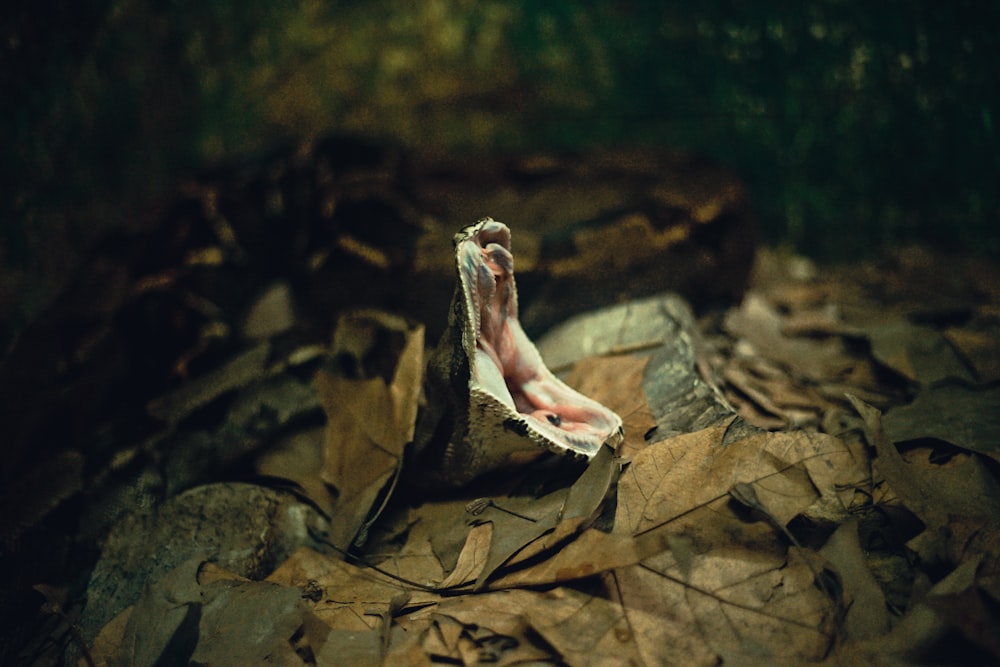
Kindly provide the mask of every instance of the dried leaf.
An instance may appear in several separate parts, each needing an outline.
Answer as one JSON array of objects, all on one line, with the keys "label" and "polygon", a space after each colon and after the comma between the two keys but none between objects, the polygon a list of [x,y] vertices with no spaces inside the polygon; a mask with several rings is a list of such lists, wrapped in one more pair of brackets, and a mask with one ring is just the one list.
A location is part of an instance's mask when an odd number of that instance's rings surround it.
[{"label": "dried leaf", "polygon": [[612,410],[622,417],[625,439],[619,449],[619,456],[630,458],[647,444],[643,436],[656,426],[656,420],[642,387],[644,371],[649,361],[649,356],[633,355],[615,355],[617,356],[589,357],[577,362],[567,380],[567,384]]},{"label": "dried leaf", "polygon": [[[379,568],[397,577],[429,586],[436,584],[445,578],[445,570],[438,554],[434,552],[432,537],[436,531],[429,521],[416,520],[408,527],[405,544],[399,551],[387,559],[378,561]],[[449,562],[453,569],[460,549],[456,546],[454,559]]]},{"label": "dried leaf", "polygon": [[[302,663],[289,639],[297,634],[302,634],[298,648],[306,647],[311,651],[322,647],[326,628],[315,623],[307,624],[308,612],[302,602],[300,590],[226,576],[217,570],[207,574],[202,582],[203,561],[191,559],[152,583],[138,603],[124,612],[102,631],[103,638],[94,648],[111,664],[149,665],[160,664],[261,664],[264,660],[274,664],[297,665]],[[115,635],[124,622],[119,651],[115,653]],[[307,625],[312,626],[313,634],[302,633]]]},{"label": "dried leaf", "polygon": [[780,363],[802,376],[816,381],[840,375],[849,369],[853,362],[838,338],[815,339],[790,337],[782,333],[783,320],[779,312],[760,293],[750,291],[738,310],[731,310],[726,314],[724,326],[729,333],[747,341],[759,355]]},{"label": "dried leaf", "polygon": [[230,360],[226,364],[195,380],[184,385],[180,389],[151,401],[147,407],[148,414],[170,424],[176,424],[196,410],[210,403],[221,395],[244,386],[265,376],[267,372],[267,364],[271,349],[269,343],[263,341]]},{"label": "dried leaf", "polygon": [[910,379],[926,385],[949,378],[972,381],[969,371],[940,333],[928,327],[914,325],[902,318],[896,318],[885,321],[878,320],[864,324],[860,327],[870,340],[873,354],[879,361]]},{"label": "dried leaf", "polygon": [[253,339],[258,338],[265,338],[288,331],[295,323],[295,318],[291,286],[286,281],[280,281],[270,286],[258,295],[250,307],[245,318],[243,326],[243,333],[245,337]]},{"label": "dried leaf", "polygon": [[[731,421],[652,445],[640,452],[621,476],[615,533],[642,539],[657,539],[672,550],[615,571],[608,578],[626,609],[640,609],[660,619],[659,624],[676,623],[685,628],[685,644],[707,663],[715,654],[727,661],[747,660],[749,656],[793,656],[796,661],[815,660],[823,656],[833,636],[837,605],[819,575],[822,565],[803,549],[788,549],[781,537],[794,517],[804,514],[826,521],[846,519],[854,496],[854,489],[868,484],[867,462],[830,435],[801,432],[775,434],[756,432],[728,441],[726,436],[733,426]],[[736,497],[769,522],[748,523],[730,498]],[[643,647],[646,654],[663,659],[653,644]]]},{"label": "dried leaf", "polygon": [[347,631],[364,631],[380,627],[380,616],[388,613],[397,595],[402,592],[411,592],[409,604],[418,606],[438,601],[438,596],[395,581],[370,569],[360,568],[324,555],[310,549],[300,549],[268,577],[265,581],[313,592],[311,611],[330,628]]},{"label": "dried leaf", "polygon": [[[774,664],[779,659],[795,664],[819,660],[826,652],[833,638],[836,618],[836,604],[818,587],[815,568],[804,551],[792,548],[787,555],[720,544],[692,558],[685,575],[677,562],[665,558],[615,571],[608,579],[623,608],[640,610],[648,614],[653,627],[677,627],[685,646],[704,663],[713,655],[718,662]],[[645,653],[659,656],[663,650],[650,641],[654,634],[639,635]]]},{"label": "dried leaf", "polygon": [[887,436],[896,443],[925,438],[934,438],[968,450],[980,453],[1000,461],[1000,387],[977,388],[955,383],[947,383],[922,390],[911,405],[890,409],[881,420]]},{"label": "dried leaf", "polygon": [[452,588],[468,584],[474,571],[475,589],[480,589],[497,570],[508,563],[514,565],[529,560],[537,560],[557,545],[561,546],[593,522],[612,485],[617,479],[619,465],[609,448],[602,448],[571,488],[557,490],[540,498],[525,496],[510,496],[499,499],[477,499],[483,508],[473,513],[475,523],[489,523],[491,527],[485,562],[474,556],[481,548],[481,538],[474,528],[467,538],[463,552],[468,562],[476,560],[475,570],[458,566],[440,586]]},{"label": "dried leaf", "polygon": [[844,588],[847,608],[844,629],[847,639],[860,640],[871,639],[882,635],[889,630],[890,620],[884,594],[867,565],[858,535],[858,524],[854,521],[850,521],[839,526],[820,552],[832,565],[840,576],[841,583]]},{"label": "dried leaf", "polygon": [[859,461],[843,443],[829,435],[804,432],[782,433],[759,433],[722,445],[729,423],[724,424],[670,439],[643,450],[624,473],[620,485],[616,532],[635,534],[663,526],[713,502],[726,498],[734,485],[741,482],[752,485],[757,495],[783,523],[805,511],[818,511],[829,517],[845,517],[853,497],[853,488],[867,483],[866,462]]},{"label": "dried leaf", "polygon": [[984,331],[968,328],[950,327],[944,332],[944,336],[974,370],[978,380],[985,383],[1000,380],[1000,340],[994,332]]},{"label": "dried leaf", "polygon": [[949,525],[948,507],[941,503],[933,480],[922,476],[903,460],[895,446],[886,436],[881,424],[881,412],[848,395],[858,412],[864,420],[866,436],[877,451],[877,457],[873,464],[910,511],[914,513],[925,525],[925,531],[909,542],[909,546],[916,551],[929,563],[946,558],[952,536]]},{"label": "dried leaf", "polygon": [[409,660],[404,658],[406,646],[395,647],[389,658],[389,662],[413,664],[427,660],[465,664],[478,664],[485,663],[502,665],[541,664],[553,657],[551,651],[544,650],[531,640],[529,625],[520,613],[503,610],[494,610],[488,601],[482,608],[472,608],[466,604],[448,606],[448,613],[439,613],[436,609],[431,612],[421,612],[400,620],[408,635],[418,638],[420,651],[418,656],[409,655]]},{"label": "dried leaf", "polygon": [[[890,656],[904,655],[913,659],[919,659],[922,652],[926,651],[942,640],[951,624],[948,619],[935,611],[931,598],[959,594],[974,587],[975,574],[980,559],[970,559],[956,568],[932,587],[925,598],[910,608],[888,635],[865,643],[865,647],[874,653]],[[987,619],[976,619],[980,622]]]},{"label": "dried leaf", "polygon": [[[584,666],[599,665],[638,664],[640,660],[632,638],[632,631],[621,607],[612,602],[564,588],[558,588],[545,593],[515,590],[486,593],[470,597],[445,600],[435,609],[418,612],[400,620],[404,627],[439,633],[434,644],[424,641],[428,649],[441,658],[459,659],[460,655],[454,648],[471,627],[486,626],[493,637],[506,637],[505,648],[494,659],[500,664],[514,664],[516,660],[557,661],[561,663]],[[443,623],[434,619],[452,619],[460,625],[445,636],[441,630]]]},{"label": "dried leaf", "polygon": [[494,530],[492,522],[485,522],[473,526],[466,539],[465,545],[459,555],[458,561],[455,568],[439,586],[440,590],[455,587],[464,583],[478,579],[483,569],[487,564]]},{"label": "dried leaf", "polygon": [[374,630],[367,631],[328,630],[324,644],[315,657],[315,665],[350,665],[354,667],[376,667],[385,664],[384,651],[384,642],[380,632]]},{"label": "dried leaf", "polygon": [[[397,476],[405,447],[412,439],[423,367],[423,328],[409,324],[401,318],[374,311],[356,311],[340,317],[333,351],[341,359],[352,358],[357,377],[323,371],[316,374],[315,383],[328,419],[324,447],[325,456],[321,478],[337,490],[338,498],[333,512],[338,518],[328,539],[344,551],[377,515],[378,509],[375,505],[384,490]],[[377,341],[391,341],[387,349]]]},{"label": "dried leaf", "polygon": [[125,633],[135,606],[131,605],[123,610],[102,627],[89,649],[90,656],[97,667],[111,667],[120,663],[125,645]]},{"label": "dried leaf", "polygon": [[[592,576],[612,569],[629,565],[663,552],[670,547],[665,535],[654,531],[638,537],[610,534],[594,529],[587,529],[574,539],[563,545],[561,540],[553,538],[553,543],[561,546],[550,558],[534,566],[505,575],[490,583],[489,588],[494,589],[541,585],[564,582]],[[563,532],[572,535],[579,530],[578,521],[567,521]],[[559,538],[559,527],[554,538]]]}]

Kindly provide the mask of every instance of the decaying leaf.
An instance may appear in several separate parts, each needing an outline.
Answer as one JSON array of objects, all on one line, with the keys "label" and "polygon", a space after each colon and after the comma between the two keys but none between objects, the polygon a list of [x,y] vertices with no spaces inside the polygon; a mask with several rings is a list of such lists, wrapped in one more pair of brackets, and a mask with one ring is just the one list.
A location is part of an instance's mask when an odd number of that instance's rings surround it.
[{"label": "decaying leaf", "polygon": [[780,363],[800,376],[815,380],[838,376],[849,368],[851,361],[844,348],[842,341],[836,338],[827,338],[818,340],[802,337],[792,337],[783,333],[783,322],[780,312],[760,294],[751,291],[746,296],[740,308],[727,313],[725,323],[727,331],[749,343],[757,354]]},{"label": "decaying leaf", "polygon": [[[946,597],[966,591],[974,587],[975,572],[979,564],[978,559],[973,559],[962,564],[933,586],[921,602],[913,606],[888,635],[861,644],[861,648],[867,650],[876,655],[891,656],[919,656],[942,640],[954,622],[955,617],[950,618],[937,612],[934,607],[941,609]],[[945,598],[936,604],[933,599]]]}]

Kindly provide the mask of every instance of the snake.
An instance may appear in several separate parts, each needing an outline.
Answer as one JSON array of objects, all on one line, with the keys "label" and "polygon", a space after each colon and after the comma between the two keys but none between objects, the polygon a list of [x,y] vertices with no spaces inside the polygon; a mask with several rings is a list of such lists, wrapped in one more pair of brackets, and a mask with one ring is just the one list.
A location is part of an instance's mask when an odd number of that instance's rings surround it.
[{"label": "snake", "polygon": [[488,216],[458,232],[453,241],[458,282],[451,304],[447,329],[429,360],[426,376],[427,408],[418,420],[414,445],[427,481],[462,485],[487,472],[523,463],[546,450],[572,458],[590,460],[603,445],[615,449],[623,438],[622,419],[613,411],[567,386],[548,369],[537,349],[525,333],[519,321],[510,228]]}]

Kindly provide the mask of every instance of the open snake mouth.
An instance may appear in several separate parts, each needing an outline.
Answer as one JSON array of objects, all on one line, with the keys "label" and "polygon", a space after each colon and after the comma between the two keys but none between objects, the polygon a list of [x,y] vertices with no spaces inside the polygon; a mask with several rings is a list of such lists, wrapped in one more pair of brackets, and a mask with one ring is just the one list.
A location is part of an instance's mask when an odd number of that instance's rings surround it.
[{"label": "open snake mouth", "polygon": [[[518,320],[518,308],[509,230],[505,224],[485,218],[470,228],[457,240],[456,247],[469,320],[465,344],[471,367],[470,391],[486,393],[510,408],[527,427],[545,439],[544,444],[555,451],[575,454],[590,458],[607,442],[617,444],[621,437],[621,419],[617,414],[567,386],[549,371],[536,348],[524,332]],[[475,353],[471,349],[471,336],[475,335]]]}]

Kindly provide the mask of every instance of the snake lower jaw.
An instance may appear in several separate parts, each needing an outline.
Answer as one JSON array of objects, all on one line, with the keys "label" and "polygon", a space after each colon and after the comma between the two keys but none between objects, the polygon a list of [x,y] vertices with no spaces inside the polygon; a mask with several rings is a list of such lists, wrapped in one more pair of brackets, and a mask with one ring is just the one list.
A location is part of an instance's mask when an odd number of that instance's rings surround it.
[{"label": "snake lower jaw", "polygon": [[[459,282],[453,301],[449,326],[428,367],[428,417],[418,427],[415,441],[418,457],[432,462],[431,478],[449,484],[463,484],[481,474],[517,463],[547,450],[573,458],[590,459],[605,445],[616,447],[622,441],[622,420],[612,411],[566,385],[549,371],[536,348],[519,325],[509,228],[487,217],[455,236],[455,255]],[[441,419],[449,420],[448,424],[435,423]]]}]

